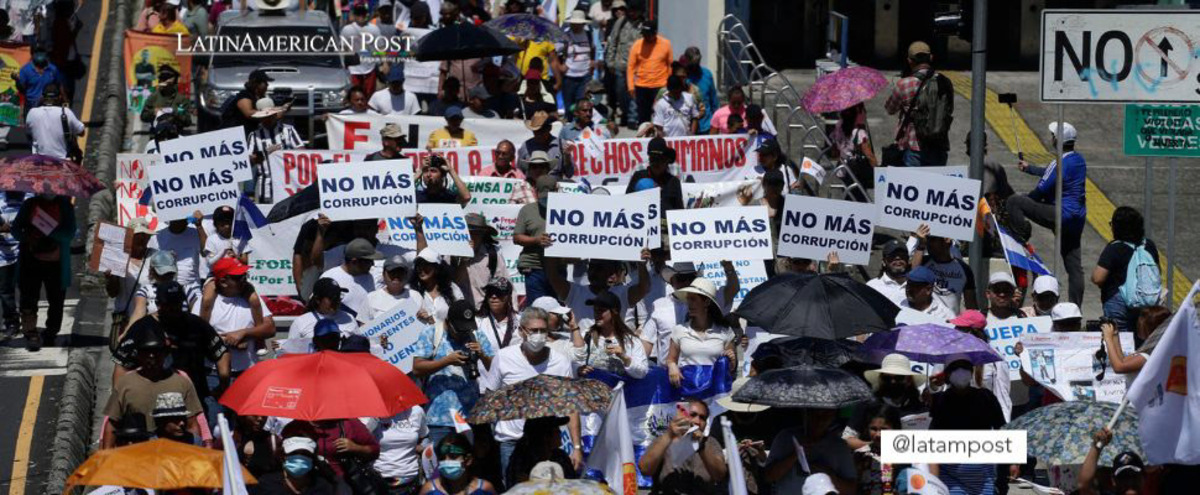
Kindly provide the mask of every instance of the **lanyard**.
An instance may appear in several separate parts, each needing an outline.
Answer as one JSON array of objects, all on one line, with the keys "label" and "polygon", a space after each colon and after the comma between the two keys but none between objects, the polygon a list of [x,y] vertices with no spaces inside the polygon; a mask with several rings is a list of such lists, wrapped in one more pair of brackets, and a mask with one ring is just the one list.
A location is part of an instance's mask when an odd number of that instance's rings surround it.
[{"label": "lanyard", "polygon": [[488,317],[490,321],[493,333],[500,348],[506,347],[509,345],[513,331],[513,318],[511,314],[507,320],[507,328],[504,339],[502,341],[496,329],[497,324],[492,312],[488,311]]}]

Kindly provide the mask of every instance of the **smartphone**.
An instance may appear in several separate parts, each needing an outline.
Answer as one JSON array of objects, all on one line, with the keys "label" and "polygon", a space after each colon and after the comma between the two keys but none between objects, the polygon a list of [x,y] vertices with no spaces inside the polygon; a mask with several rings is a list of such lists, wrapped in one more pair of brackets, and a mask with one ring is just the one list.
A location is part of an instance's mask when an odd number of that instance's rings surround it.
[{"label": "smartphone", "polygon": [[1000,93],[998,96],[999,103],[1004,104],[1009,104],[1009,105],[1017,103],[1017,97],[1016,93]]}]

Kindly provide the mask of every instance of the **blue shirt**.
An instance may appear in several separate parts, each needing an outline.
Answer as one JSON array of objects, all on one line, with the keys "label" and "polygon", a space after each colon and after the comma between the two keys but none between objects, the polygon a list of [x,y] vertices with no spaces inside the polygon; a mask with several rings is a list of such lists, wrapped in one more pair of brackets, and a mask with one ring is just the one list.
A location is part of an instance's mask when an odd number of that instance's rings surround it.
[{"label": "blue shirt", "polygon": [[65,82],[64,78],[57,68],[53,63],[48,63],[45,69],[39,75],[33,64],[30,62],[21,67],[18,73],[17,80],[26,99],[26,108],[34,108],[40,105],[43,91],[48,84],[53,83],[57,83],[61,87]]},{"label": "blue shirt", "polygon": [[[1072,221],[1071,226],[1077,224],[1081,227],[1086,219],[1086,202],[1085,198],[1086,180],[1086,163],[1083,156],[1073,151],[1065,152],[1063,159],[1066,170],[1063,182],[1063,219],[1065,224]],[[1037,185],[1028,195],[1032,199],[1045,204],[1055,204],[1055,187],[1057,179],[1057,167],[1054,161],[1047,167],[1028,166],[1026,173],[1042,176]]]},{"label": "blue shirt", "polygon": [[691,84],[696,86],[702,102],[705,106],[705,112],[701,117],[698,123],[698,132],[702,134],[706,134],[710,131],[711,125],[711,118],[715,112],[720,106],[713,76],[711,71],[704,67],[700,67],[698,75],[689,74],[688,79]]},{"label": "blue shirt", "polygon": [[[478,382],[466,379],[461,366],[451,365],[441,369],[427,378],[423,387],[425,395],[430,399],[427,409],[427,424],[431,426],[455,426],[450,409],[457,409],[466,417],[474,406],[480,395]],[[461,350],[466,351],[465,345],[452,341],[444,331],[435,353],[433,342],[435,327],[430,326],[423,331],[419,338],[414,355],[432,360],[442,359],[452,352]],[[476,329],[475,338],[485,355],[491,357],[495,355],[495,351],[486,335]]]}]

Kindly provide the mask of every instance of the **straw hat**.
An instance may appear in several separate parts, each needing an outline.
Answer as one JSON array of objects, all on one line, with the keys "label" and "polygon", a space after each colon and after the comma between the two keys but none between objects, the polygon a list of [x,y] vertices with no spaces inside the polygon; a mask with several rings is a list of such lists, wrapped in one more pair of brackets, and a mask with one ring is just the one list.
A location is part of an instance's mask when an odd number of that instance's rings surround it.
[{"label": "straw hat", "polygon": [[263,97],[256,101],[255,107],[257,111],[251,115],[251,118],[258,119],[264,118],[283,112],[286,108],[275,105],[273,100],[269,97]]},{"label": "straw hat", "polygon": [[885,356],[881,364],[881,368],[877,370],[869,370],[864,372],[864,377],[871,385],[873,390],[877,390],[881,383],[880,374],[886,374],[900,376],[912,376],[914,383],[918,388],[924,383],[926,378],[924,375],[912,371],[912,366],[909,358],[901,354],[892,353]]},{"label": "straw hat", "polygon": [[732,398],[737,392],[741,388],[749,381],[749,377],[740,377],[733,381],[729,395],[717,399],[716,402],[727,410],[743,413],[754,413],[764,411],[770,408],[770,406],[734,401]]},{"label": "straw hat", "polygon": [[719,304],[716,299],[717,290],[715,284],[711,281],[705,278],[697,277],[689,286],[675,291],[673,295],[677,300],[686,301],[688,294],[698,294],[707,298],[715,304]]}]

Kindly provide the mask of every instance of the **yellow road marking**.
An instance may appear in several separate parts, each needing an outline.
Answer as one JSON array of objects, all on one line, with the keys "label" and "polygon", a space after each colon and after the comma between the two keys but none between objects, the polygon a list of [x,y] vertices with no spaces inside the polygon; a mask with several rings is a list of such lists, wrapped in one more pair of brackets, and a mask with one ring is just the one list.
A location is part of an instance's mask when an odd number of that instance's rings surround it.
[{"label": "yellow road marking", "polygon": [[[89,64],[88,77],[81,117],[81,121],[85,123],[89,122],[92,115],[95,90],[99,67],[103,65],[99,60],[103,48],[102,43],[108,14],[109,4],[108,0],[102,0],[99,8],[100,16],[93,39],[91,60]],[[86,138],[81,136],[77,138],[80,149],[86,152]]]},{"label": "yellow road marking", "polygon": [[[1030,163],[1045,164],[1056,159],[1055,152],[1047,149],[1039,138],[1015,109],[1015,120],[1011,114],[1008,106],[1000,103],[996,92],[989,88],[986,92],[985,114],[986,120],[993,131],[1015,155],[1018,141],[1026,159]],[[1109,221],[1116,206],[1089,177],[1085,185],[1087,201],[1087,221],[1108,243],[1113,240]],[[1174,284],[1171,292],[1176,307],[1190,291],[1193,282],[1176,266]],[[970,101],[971,79],[966,73],[949,71],[941,73],[953,82],[955,91]],[[1160,247],[1160,268],[1166,281],[1167,252]]]},{"label": "yellow road marking", "polygon": [[9,495],[24,495],[27,481],[28,466],[35,425],[45,377],[38,375],[30,378],[27,396],[22,416],[14,454]]}]

